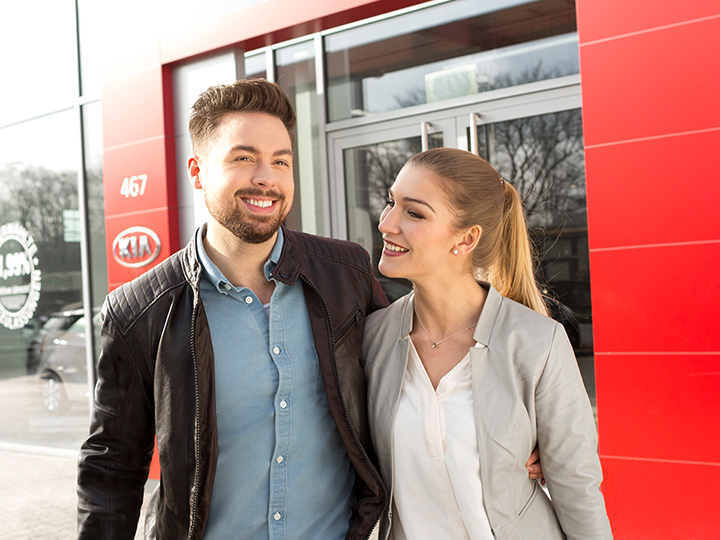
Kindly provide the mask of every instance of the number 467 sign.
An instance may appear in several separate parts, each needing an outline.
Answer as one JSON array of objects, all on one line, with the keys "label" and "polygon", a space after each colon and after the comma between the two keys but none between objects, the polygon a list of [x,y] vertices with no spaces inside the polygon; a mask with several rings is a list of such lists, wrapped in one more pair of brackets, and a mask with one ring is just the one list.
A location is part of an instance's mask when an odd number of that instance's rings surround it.
[{"label": "number 467 sign", "polygon": [[140,196],[144,195],[148,177],[147,174],[141,174],[128,177],[125,177],[122,183],[120,193],[127,198]]}]

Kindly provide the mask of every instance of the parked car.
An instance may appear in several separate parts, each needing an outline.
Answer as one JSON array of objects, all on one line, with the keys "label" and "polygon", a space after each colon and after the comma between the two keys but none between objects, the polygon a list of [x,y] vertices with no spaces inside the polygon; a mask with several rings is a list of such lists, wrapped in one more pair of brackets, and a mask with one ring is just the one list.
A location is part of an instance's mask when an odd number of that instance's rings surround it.
[{"label": "parked car", "polygon": [[[74,402],[87,401],[90,391],[88,384],[85,335],[87,330],[86,317],[82,314],[66,330],[50,334],[46,338],[41,351],[38,375],[41,385],[42,404],[47,412],[53,413],[67,409]],[[99,320],[100,314],[96,313],[93,318],[93,326],[96,340],[99,340]]]},{"label": "parked car", "polygon": [[63,333],[85,313],[82,309],[68,309],[51,314],[47,319],[35,332],[28,345],[26,361],[26,369],[28,374],[35,374],[40,364],[43,350],[47,343],[51,343],[57,336]]}]

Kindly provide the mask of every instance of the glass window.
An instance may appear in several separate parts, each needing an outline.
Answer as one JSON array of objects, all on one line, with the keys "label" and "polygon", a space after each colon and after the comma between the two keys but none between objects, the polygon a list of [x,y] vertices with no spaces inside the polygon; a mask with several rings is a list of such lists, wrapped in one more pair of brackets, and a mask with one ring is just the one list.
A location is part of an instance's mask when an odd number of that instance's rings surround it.
[{"label": "glass window", "polygon": [[6,442],[76,449],[86,434],[89,411],[84,335],[70,329],[82,315],[82,286],[78,215],[78,171],[80,138],[76,112],[71,110],[0,129],[0,146],[4,150],[0,168],[0,357],[0,407],[3,429],[0,433],[0,440]]},{"label": "glass window", "polygon": [[528,222],[540,259],[540,277],[551,297],[556,299],[555,315],[566,322],[566,328],[577,353],[592,353],[592,313],[591,308],[584,157],[581,115],[580,110],[570,110],[477,127],[481,154],[498,169],[500,175],[518,189],[524,199]]},{"label": "glass window", "polygon": [[562,0],[541,0],[533,2],[510,0],[479,2],[475,0],[457,0],[415,12],[329,35],[325,41],[327,64],[329,121],[334,121],[409,107],[579,72],[575,3]]},{"label": "glass window", "polygon": [[314,41],[307,41],[301,43],[281,48],[275,51],[275,59],[278,83],[288,94],[294,106],[297,117],[295,152],[295,201],[291,212],[287,219],[288,225],[292,228],[301,229],[306,232],[317,234],[324,234],[323,191],[319,151],[320,147],[320,130],[318,116],[318,97],[316,83],[316,65]]},{"label": "glass window", "polygon": [[[96,308],[100,306],[108,292],[107,262],[105,230],[104,201],[102,170],[103,163],[101,105],[99,101],[82,107],[83,123],[83,148],[86,189],[91,288],[93,306]],[[100,345],[99,340],[95,340],[96,358],[99,354]]]},{"label": "glass window", "polygon": [[107,30],[107,14],[103,12],[104,4],[91,0],[77,0],[78,10],[78,27],[80,62],[81,93],[85,96],[100,96],[100,74],[102,67],[103,54],[104,48],[103,39]]},{"label": "glass window", "polygon": [[0,102],[13,105],[0,108],[0,126],[65,107],[77,99],[77,61],[75,27],[75,2],[71,0],[47,0],[43,2],[11,2],[3,5],[3,29],[0,33],[0,71],[3,75],[3,82],[0,86]]},{"label": "glass window", "polygon": [[267,78],[267,64],[266,55],[264,52],[257,54],[248,54],[245,58],[245,76],[251,78]]}]

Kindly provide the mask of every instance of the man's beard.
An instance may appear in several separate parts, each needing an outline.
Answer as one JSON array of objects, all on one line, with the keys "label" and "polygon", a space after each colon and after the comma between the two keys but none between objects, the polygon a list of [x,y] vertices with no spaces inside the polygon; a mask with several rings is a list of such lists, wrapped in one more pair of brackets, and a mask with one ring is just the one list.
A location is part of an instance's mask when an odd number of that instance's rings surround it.
[{"label": "man's beard", "polygon": [[[210,198],[206,192],[205,197],[206,205],[210,213],[215,220],[242,241],[252,244],[261,244],[273,237],[287,216],[288,211],[285,207],[285,196],[273,191],[251,190],[244,190],[235,192],[233,201],[228,201],[223,204],[216,204],[218,199]],[[244,203],[241,198],[268,197],[275,199],[275,204],[279,206],[279,211],[271,215],[264,216],[260,215],[251,215],[248,210],[243,207]]]}]

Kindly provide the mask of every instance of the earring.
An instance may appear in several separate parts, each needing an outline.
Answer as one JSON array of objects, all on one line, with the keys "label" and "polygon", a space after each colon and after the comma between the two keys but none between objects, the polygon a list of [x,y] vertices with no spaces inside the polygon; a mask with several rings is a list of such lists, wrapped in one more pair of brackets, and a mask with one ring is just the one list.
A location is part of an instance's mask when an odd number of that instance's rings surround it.
[{"label": "earring", "polygon": [[454,255],[458,255],[459,253],[460,252],[456,249],[453,251]]}]

